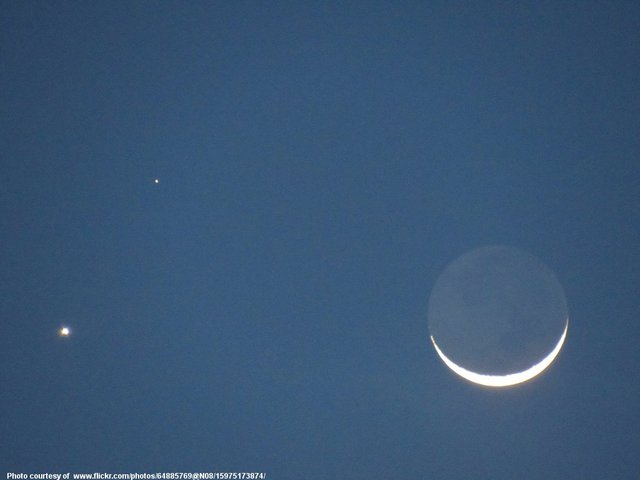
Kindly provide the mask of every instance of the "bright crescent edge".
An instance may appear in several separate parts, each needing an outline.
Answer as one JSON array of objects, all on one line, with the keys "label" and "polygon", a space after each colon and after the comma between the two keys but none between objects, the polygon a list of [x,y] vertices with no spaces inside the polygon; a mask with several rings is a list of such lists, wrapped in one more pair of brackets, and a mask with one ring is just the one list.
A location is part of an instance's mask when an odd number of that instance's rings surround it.
[{"label": "bright crescent edge", "polygon": [[521,372],[505,375],[489,375],[476,373],[466,369],[456,364],[447,357],[440,349],[431,334],[430,338],[436,351],[444,363],[455,373],[469,381],[478,384],[491,387],[503,387],[516,385],[527,381],[535,377],[544,371],[554,360],[559,353],[565,340],[568,330],[568,317],[567,319],[565,329],[558,342],[552,351],[538,363],[527,369]]}]

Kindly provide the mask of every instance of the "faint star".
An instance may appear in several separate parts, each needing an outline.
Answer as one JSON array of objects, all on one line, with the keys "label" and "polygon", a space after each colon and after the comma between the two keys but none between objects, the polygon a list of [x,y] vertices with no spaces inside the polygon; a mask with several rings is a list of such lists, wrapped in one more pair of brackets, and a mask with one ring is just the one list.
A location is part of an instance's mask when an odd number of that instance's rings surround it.
[{"label": "faint star", "polygon": [[157,177],[154,181],[155,184],[159,184],[159,180]]}]

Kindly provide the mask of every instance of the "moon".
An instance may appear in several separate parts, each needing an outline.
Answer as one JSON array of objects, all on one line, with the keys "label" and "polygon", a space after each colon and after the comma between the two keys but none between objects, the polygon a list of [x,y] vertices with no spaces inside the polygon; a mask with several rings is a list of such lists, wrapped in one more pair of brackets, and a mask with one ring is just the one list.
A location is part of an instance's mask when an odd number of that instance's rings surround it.
[{"label": "moon", "polygon": [[449,264],[436,281],[429,300],[429,336],[436,353],[448,368],[465,380],[488,387],[507,387],[525,382],[539,375],[553,363],[562,348],[568,332],[569,315],[563,289],[555,275],[543,262],[531,254],[509,246],[484,246],[464,254]]},{"label": "moon", "polygon": [[559,353],[564,343],[568,329],[568,318],[565,327],[565,328],[559,340],[551,352],[538,363],[523,371],[511,374],[503,375],[489,375],[477,373],[466,369],[456,364],[445,355],[438,346],[433,336],[429,336],[437,353],[442,360],[452,371],[468,381],[485,386],[494,387],[505,387],[520,384],[529,380],[535,377],[547,369],[555,359]]}]

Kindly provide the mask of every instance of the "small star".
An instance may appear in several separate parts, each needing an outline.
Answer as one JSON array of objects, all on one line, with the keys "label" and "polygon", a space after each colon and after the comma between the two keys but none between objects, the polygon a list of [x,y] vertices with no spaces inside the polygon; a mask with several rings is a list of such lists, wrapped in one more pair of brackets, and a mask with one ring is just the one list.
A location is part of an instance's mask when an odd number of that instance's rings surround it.
[{"label": "small star", "polygon": [[70,329],[67,327],[61,327],[59,331],[59,335],[62,337],[68,337],[71,333]]},{"label": "small star", "polygon": [[160,182],[158,178],[157,177],[154,181],[155,184],[159,184]]}]

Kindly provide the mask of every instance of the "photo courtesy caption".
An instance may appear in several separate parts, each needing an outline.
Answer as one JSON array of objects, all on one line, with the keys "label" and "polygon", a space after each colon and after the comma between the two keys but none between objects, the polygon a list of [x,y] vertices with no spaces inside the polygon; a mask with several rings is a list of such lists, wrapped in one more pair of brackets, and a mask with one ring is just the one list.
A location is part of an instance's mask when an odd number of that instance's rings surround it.
[{"label": "photo courtesy caption", "polygon": [[70,478],[70,473],[33,473],[29,474],[23,473],[15,473],[9,472],[6,476],[6,480],[65,480]]},{"label": "photo courtesy caption", "polygon": [[6,476],[6,480],[68,480],[72,477],[73,480],[264,480],[267,476],[265,472],[221,472],[167,472],[145,473],[75,473],[21,473],[8,472]]}]

